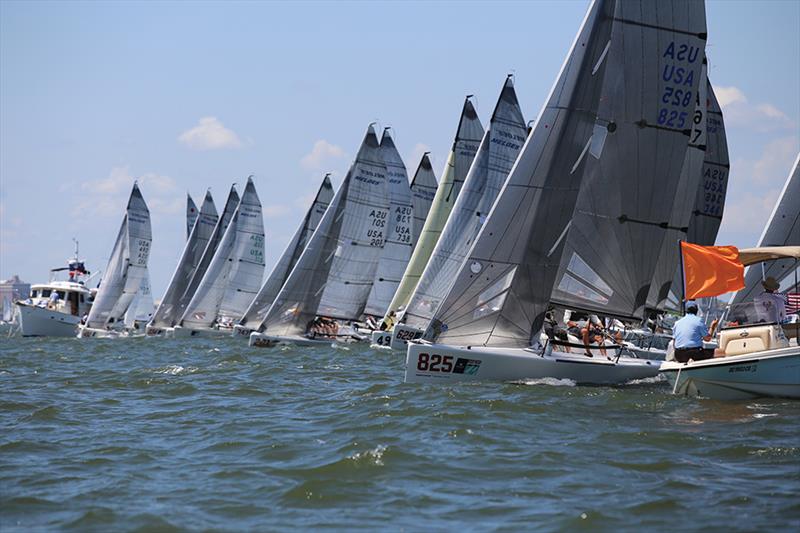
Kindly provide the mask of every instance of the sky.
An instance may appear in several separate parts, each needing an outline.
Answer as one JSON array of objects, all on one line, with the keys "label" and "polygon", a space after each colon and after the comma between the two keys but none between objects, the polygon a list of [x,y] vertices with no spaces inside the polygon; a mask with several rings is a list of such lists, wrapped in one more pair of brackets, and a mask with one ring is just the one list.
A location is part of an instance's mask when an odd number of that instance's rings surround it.
[{"label": "sky", "polygon": [[[28,282],[46,281],[49,268],[63,266],[72,253],[74,236],[90,271],[104,269],[116,237],[133,180],[137,178],[152,215],[153,239],[150,266],[154,296],[159,299],[177,262],[185,237],[185,197],[187,190],[199,202],[209,187],[220,211],[232,182],[242,190],[247,176],[253,174],[265,215],[267,272],[271,269],[303,216],[325,172],[333,172],[334,186],[340,183],[370,122],[390,127],[411,176],[423,152],[430,151],[438,178],[451,145],[465,94],[474,94],[476,106],[485,125],[507,74],[513,73],[525,119],[536,119],[588,7],[588,1],[476,2],[44,2],[0,1],[0,6],[0,279],[16,274]],[[724,110],[731,160],[730,185],[718,244],[755,246],[800,147],[800,1],[707,1],[709,75]]]}]

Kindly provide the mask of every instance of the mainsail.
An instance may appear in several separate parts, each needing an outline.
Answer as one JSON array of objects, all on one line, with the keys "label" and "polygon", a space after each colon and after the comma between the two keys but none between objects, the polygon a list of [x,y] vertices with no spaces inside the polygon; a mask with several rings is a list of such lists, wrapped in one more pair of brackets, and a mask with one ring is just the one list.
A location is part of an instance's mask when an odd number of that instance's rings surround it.
[{"label": "mainsail", "polygon": [[187,240],[189,239],[192,229],[198,216],[198,211],[196,206],[190,194],[188,192],[187,195],[186,224],[186,236]]},{"label": "mainsail", "polygon": [[183,313],[183,309],[180,304],[183,296],[200,261],[219,219],[210,191],[207,191],[201,208],[171,279],[148,327],[159,328],[173,327]]},{"label": "mainsail", "polygon": [[616,2],[606,76],[608,81],[599,104],[598,117],[615,126],[606,137],[602,157],[589,162],[569,231],[560,269],[553,293],[553,301],[568,308],[588,310],[623,317],[643,317],[662,246],[672,226],[671,216],[690,139],[698,89],[706,90],[703,67],[706,32],[704,2],[674,1],[651,3]]},{"label": "mainsail", "polygon": [[347,320],[358,319],[362,313],[371,287],[383,244],[389,205],[386,187],[386,169],[379,152],[379,143],[374,129],[370,125],[353,164],[298,261],[265,317],[259,329],[271,335],[304,335],[308,321],[320,315]]},{"label": "mainsail", "polygon": [[384,245],[376,271],[375,278],[363,312],[367,315],[382,317],[387,310],[400,282],[409,261],[414,246],[413,233],[413,201],[406,168],[389,132],[389,128],[385,128],[380,143],[379,152],[386,166],[387,174],[387,189],[389,197],[389,215],[386,228]]},{"label": "mainsail", "polygon": [[687,239],[689,225],[691,221],[703,169],[707,144],[707,110],[708,106],[707,91],[707,64],[704,57],[692,119],[688,146],[673,202],[673,208],[668,221],[655,269],[655,273],[650,285],[646,305],[647,309],[663,311],[668,299],[670,289],[679,263],[678,242]]},{"label": "mainsail", "polygon": [[[800,156],[799,153],[793,167],[785,183],[778,200],[759,240],[758,247],[775,246],[795,246],[800,245]],[[780,283],[788,277],[790,286],[794,286],[796,276],[800,277],[797,263],[793,258],[750,266],[745,275],[745,288],[736,293],[732,303],[748,302],[764,290],[759,281],[771,276]],[[782,283],[781,291],[785,290]]]},{"label": "mainsail", "polygon": [[433,202],[412,255],[399,286],[389,306],[387,314],[393,312],[397,313],[405,308],[414,291],[436,245],[454,205],[476,153],[484,132],[478,116],[468,96],[465,100],[451,151],[450,151],[441,181],[436,191]]},{"label": "mainsail", "polygon": [[[597,0],[591,6],[548,99],[498,199],[427,336],[446,344],[527,347],[541,330],[564,249],[564,242],[573,225],[583,230],[583,224],[570,223],[585,181],[596,202],[606,202],[610,208],[633,208],[640,184],[656,183],[679,174],[688,142],[687,125],[689,111],[676,111],[670,123],[672,105],[661,101],[666,91],[664,73],[674,76],[679,68],[683,82],[691,76],[697,84],[705,30],[703,3],[667,0],[657,4]],[[609,218],[595,230],[596,247],[619,248],[616,237],[606,234],[609,225],[650,227],[597,210]],[[609,256],[609,268],[635,258],[630,253]],[[640,221],[639,213],[631,211],[626,216]],[[621,184],[605,178],[619,175]],[[657,142],[659,154],[652,153]],[[694,102],[691,94],[687,106]],[[637,238],[633,243],[647,242]]]},{"label": "mainsail", "polygon": [[413,238],[412,236],[413,247],[416,248],[425,223],[429,214],[437,188],[437,184],[435,174],[428,156],[429,152],[425,152],[422,157],[411,184],[413,215]]},{"label": "mainsail", "polygon": [[87,320],[87,326],[94,328],[104,328],[121,320],[138,292],[143,281],[147,275],[147,267],[152,238],[149,210],[142,196],[137,183],[134,183],[124,218],[98,291]]},{"label": "mainsail", "polygon": [[332,185],[328,174],[326,174],[316,196],[297,231],[291,240],[271,273],[262,286],[258,294],[250,305],[239,323],[250,330],[258,329],[267,312],[298,260],[332,200],[334,194]]},{"label": "mainsail", "polygon": [[225,326],[230,326],[243,315],[249,304],[257,293],[260,286],[264,268],[264,229],[261,205],[251,177],[249,177],[240,201],[222,238],[215,254],[181,320],[181,326],[191,329],[206,329],[218,324]]},{"label": "mainsail", "polygon": [[512,77],[508,76],[505,82],[490,122],[452,212],[405,311],[403,320],[409,326],[425,329],[449,291],[471,246],[474,242],[525,141],[527,134],[526,125],[514,90]]}]

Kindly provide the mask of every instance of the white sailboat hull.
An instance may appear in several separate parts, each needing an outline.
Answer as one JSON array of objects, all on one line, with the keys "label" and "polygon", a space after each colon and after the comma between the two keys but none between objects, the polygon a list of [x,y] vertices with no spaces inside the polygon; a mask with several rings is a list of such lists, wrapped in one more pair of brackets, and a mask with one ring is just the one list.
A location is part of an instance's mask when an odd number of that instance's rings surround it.
[{"label": "white sailboat hull", "polygon": [[348,344],[357,342],[357,339],[343,336],[337,339],[327,338],[310,338],[295,336],[277,336],[264,334],[262,333],[254,332],[250,334],[248,345],[254,347],[272,347],[280,345],[309,346],[329,346],[337,344]]},{"label": "white sailboat hull", "polygon": [[80,320],[79,317],[72,315],[41,307],[18,303],[20,326],[20,330],[23,337],[33,337],[37,336],[46,337],[75,337]]},{"label": "white sailboat hull", "polygon": [[371,333],[371,338],[370,347],[378,349],[391,349],[392,333],[391,331],[382,331],[376,330]]},{"label": "white sailboat hull", "polygon": [[410,343],[407,350],[405,381],[412,383],[447,383],[467,381],[514,381],[545,378],[568,379],[580,384],[618,384],[638,379],[653,377],[658,374],[660,363],[656,361],[613,356],[613,351],[609,350],[610,357],[602,356],[595,347],[593,358],[579,353],[553,352],[548,348],[543,353],[531,349],[475,347],[467,348],[428,344]]},{"label": "white sailboat hull", "polygon": [[706,397],[723,400],[747,399],[758,397],[771,397],[800,398],[800,346],[791,346],[785,348],[717,358],[687,363],[669,362],[662,364],[661,371],[667,378],[675,394]]},{"label": "white sailboat hull", "polygon": [[409,341],[415,340],[421,338],[424,333],[422,330],[403,324],[396,324],[392,331],[390,345],[393,350],[406,352]]}]

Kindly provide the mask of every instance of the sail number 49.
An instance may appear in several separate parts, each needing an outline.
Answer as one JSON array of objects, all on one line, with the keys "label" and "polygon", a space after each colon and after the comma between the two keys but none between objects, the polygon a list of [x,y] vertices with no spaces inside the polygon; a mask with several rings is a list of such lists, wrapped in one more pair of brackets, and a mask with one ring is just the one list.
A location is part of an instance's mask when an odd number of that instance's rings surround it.
[{"label": "sail number 49", "polygon": [[437,354],[420,353],[418,357],[417,370],[421,371],[438,372],[443,372],[448,373],[453,371],[453,356],[444,356]]}]

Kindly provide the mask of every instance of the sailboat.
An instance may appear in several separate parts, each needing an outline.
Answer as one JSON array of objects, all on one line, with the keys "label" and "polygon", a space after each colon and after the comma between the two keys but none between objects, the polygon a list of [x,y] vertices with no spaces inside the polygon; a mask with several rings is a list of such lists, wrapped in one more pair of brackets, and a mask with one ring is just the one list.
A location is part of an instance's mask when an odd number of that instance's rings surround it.
[{"label": "sailboat", "polygon": [[[759,239],[758,247],[783,246],[800,246],[800,155],[799,153],[783,186],[778,200]],[[791,258],[785,258],[768,264],[762,263],[748,269],[745,275],[745,288],[736,293],[732,301],[734,305],[750,301],[762,291],[761,281],[772,276],[781,286],[781,292],[795,284],[798,276],[798,264]],[[799,292],[797,288],[793,292]]]},{"label": "sailboat", "polygon": [[207,191],[202,205],[183,250],[175,270],[156,310],[146,329],[147,335],[155,335],[163,333],[169,328],[173,328],[182,315],[189,300],[185,296],[189,285],[199,266],[204,253],[218,225],[219,217],[211,193]]},{"label": "sailboat", "polygon": [[147,269],[152,237],[149,211],[136,182],[134,183],[120,229],[98,291],[88,315],[85,325],[79,326],[78,337],[99,337],[118,336],[127,333],[124,326],[124,317],[148,275]]},{"label": "sailboat", "polygon": [[[405,309],[431,256],[459,194],[475,156],[484,133],[480,120],[470,99],[473,95],[468,95],[464,102],[455,136],[440,183],[437,189],[428,215],[425,221],[410,260],[383,320],[383,324],[390,324],[394,316]],[[390,345],[392,337],[391,331],[380,331],[372,334],[372,347],[385,347]],[[405,349],[405,340],[401,340],[402,348]]]},{"label": "sailboat", "polygon": [[297,263],[267,313],[257,332],[251,333],[249,341],[250,346],[273,346],[280,343],[307,345],[327,344],[352,339],[356,335],[341,333],[347,322],[361,318],[371,289],[384,244],[389,214],[389,200],[386,181],[387,169],[380,153],[379,142],[374,128],[370,124],[355,160]]},{"label": "sailboat", "polygon": [[155,308],[154,300],[152,295],[149,271],[145,275],[136,296],[126,312],[123,320],[126,328],[129,334],[136,333],[143,333],[145,324],[149,323],[152,318]]},{"label": "sailboat", "polygon": [[186,236],[187,240],[189,239],[192,229],[199,214],[196,205],[193,200],[190,194],[187,193],[186,223]]},{"label": "sailboat", "polygon": [[[603,290],[598,298],[581,298],[581,309],[609,311],[611,315],[630,316],[644,308],[657,257],[663,238],[662,223],[668,218],[690,138],[687,134],[700,81],[706,36],[704,3],[667,1],[649,4],[607,0],[593,2],[541,113],[488,218],[425,336],[432,341],[408,344],[405,381],[438,383],[468,380],[515,380],[547,377],[571,379],[579,383],[616,383],[657,375],[657,362],[608,356],[606,347],[591,348],[553,340],[540,344],[540,332],[556,286],[576,274],[604,290],[611,278],[622,292]],[[647,242],[645,249],[630,249]],[[568,268],[561,270],[563,256]],[[594,296],[590,290],[580,296]]]},{"label": "sailboat", "polygon": [[334,193],[330,178],[330,174],[326,174],[315,197],[300,226],[289,243],[275,266],[239,322],[234,328],[234,335],[249,336],[251,332],[257,330],[264,319],[268,310],[297,262],[332,200]]},{"label": "sailboat", "polygon": [[406,168],[389,132],[389,128],[385,128],[380,143],[379,151],[387,170],[387,189],[389,197],[389,212],[383,249],[376,270],[374,281],[363,312],[367,317],[383,317],[396,291],[411,256],[415,242],[413,238],[413,199],[408,179]]},{"label": "sailboat", "polygon": [[179,337],[230,334],[234,324],[244,313],[260,288],[264,269],[264,230],[262,209],[251,175],[247,181],[244,192],[211,260],[178,325],[174,326],[174,336]]},{"label": "sailboat", "polygon": [[433,252],[400,320],[401,324],[395,325],[392,343],[402,345],[403,339],[416,338],[430,325],[442,302],[451,288],[458,272],[487,217],[527,137],[527,127],[515,93],[512,76],[508,76],[504,83],[489,124],[466,178],[462,189]]}]

